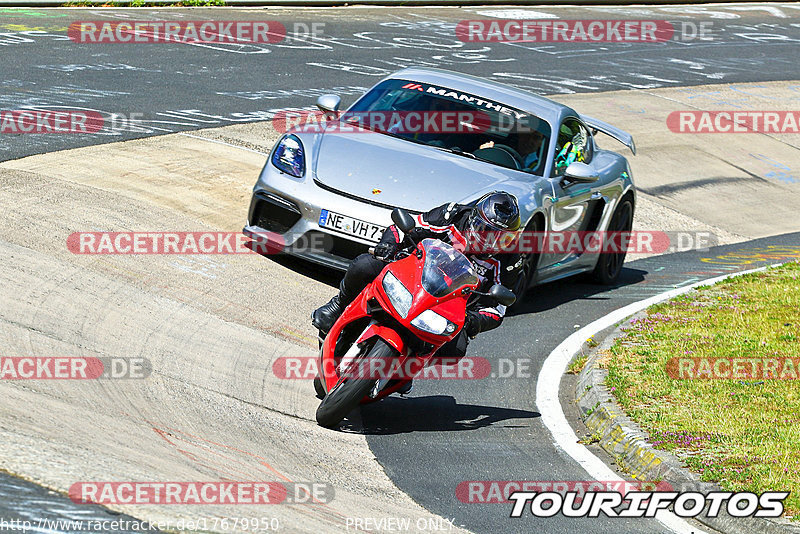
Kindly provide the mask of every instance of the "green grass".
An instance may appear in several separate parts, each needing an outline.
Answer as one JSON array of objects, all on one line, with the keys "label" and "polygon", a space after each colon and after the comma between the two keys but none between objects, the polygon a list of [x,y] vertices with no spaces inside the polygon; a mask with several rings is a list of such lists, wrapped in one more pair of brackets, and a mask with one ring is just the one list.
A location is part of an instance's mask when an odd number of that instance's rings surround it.
[{"label": "green grass", "polygon": [[784,502],[787,518],[800,514],[800,380],[783,380],[758,377],[739,379],[674,379],[667,372],[667,362],[673,357],[708,358],[800,358],[800,263],[794,262],[762,272],[736,277],[650,308],[646,317],[635,321],[611,348],[611,356],[605,364],[609,371],[607,385],[628,414],[648,433],[655,447],[675,454],[704,480],[718,482],[725,490],[759,492],[771,490],[792,492]]},{"label": "green grass", "polygon": [[573,360],[569,365],[567,371],[568,374],[579,374],[583,369],[589,357],[585,355],[581,355]]}]

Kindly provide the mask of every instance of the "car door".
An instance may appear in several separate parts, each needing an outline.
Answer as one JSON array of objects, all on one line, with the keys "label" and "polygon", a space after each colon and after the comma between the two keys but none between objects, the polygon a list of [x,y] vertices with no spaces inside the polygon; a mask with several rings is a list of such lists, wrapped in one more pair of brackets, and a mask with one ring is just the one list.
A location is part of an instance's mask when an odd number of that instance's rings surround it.
[{"label": "car door", "polygon": [[550,209],[548,239],[540,261],[540,268],[563,266],[566,270],[569,264],[580,256],[580,249],[574,246],[578,237],[582,241],[586,231],[596,230],[602,211],[603,197],[596,189],[595,184],[574,182],[564,177],[564,172],[569,164],[575,161],[591,164],[594,145],[589,129],[577,118],[567,118],[561,124],[558,131],[552,165],[553,170],[550,179],[553,191],[553,200]]}]

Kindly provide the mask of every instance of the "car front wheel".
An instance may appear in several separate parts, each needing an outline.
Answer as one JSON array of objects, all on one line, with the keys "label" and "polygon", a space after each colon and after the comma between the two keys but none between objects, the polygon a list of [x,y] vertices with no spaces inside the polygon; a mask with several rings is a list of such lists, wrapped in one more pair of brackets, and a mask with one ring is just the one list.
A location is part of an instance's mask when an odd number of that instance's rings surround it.
[{"label": "car front wheel", "polygon": [[[539,260],[540,253],[538,244],[537,244],[534,251],[527,254],[523,255],[522,260],[521,272],[515,287],[511,288],[517,298],[516,302],[511,306],[514,308],[521,306],[525,295],[532,286]],[[537,237],[543,230],[540,220],[536,217],[526,228],[526,232],[532,232]],[[539,243],[537,239],[529,239],[528,242],[535,243]]]}]

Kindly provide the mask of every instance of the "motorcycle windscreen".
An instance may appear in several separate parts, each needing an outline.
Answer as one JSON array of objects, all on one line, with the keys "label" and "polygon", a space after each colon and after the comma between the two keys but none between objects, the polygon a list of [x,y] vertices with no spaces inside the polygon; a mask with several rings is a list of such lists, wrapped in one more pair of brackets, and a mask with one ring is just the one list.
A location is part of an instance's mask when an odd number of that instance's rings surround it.
[{"label": "motorcycle windscreen", "polygon": [[478,278],[470,261],[460,252],[451,246],[439,240],[427,238],[423,240],[421,245],[425,251],[425,260],[422,275],[422,285],[425,291],[435,297],[442,297],[465,285],[478,285]]}]

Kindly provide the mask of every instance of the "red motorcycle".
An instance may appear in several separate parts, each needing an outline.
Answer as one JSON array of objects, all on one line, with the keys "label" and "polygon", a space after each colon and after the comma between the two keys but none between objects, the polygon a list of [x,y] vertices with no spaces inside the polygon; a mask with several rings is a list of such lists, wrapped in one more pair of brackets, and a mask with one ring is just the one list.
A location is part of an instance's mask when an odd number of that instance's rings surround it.
[{"label": "red motorcycle", "polygon": [[319,360],[320,375],[314,381],[315,389],[322,400],[316,412],[316,420],[321,426],[332,428],[361,403],[373,402],[404,388],[414,375],[425,367],[438,349],[456,336],[464,325],[468,301],[474,295],[488,296],[507,307],[514,303],[515,295],[502,285],[493,285],[487,294],[478,292],[480,281],[470,261],[459,251],[443,241],[427,238],[416,244],[408,235],[415,226],[415,219],[403,209],[394,209],[391,219],[404,234],[404,248],[342,313],[321,344]]}]

